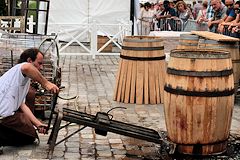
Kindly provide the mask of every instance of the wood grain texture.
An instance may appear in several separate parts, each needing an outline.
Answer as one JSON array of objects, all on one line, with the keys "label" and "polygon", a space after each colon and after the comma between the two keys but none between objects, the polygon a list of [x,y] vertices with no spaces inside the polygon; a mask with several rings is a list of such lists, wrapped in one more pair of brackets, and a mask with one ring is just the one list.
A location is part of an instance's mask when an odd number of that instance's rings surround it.
[{"label": "wood grain texture", "polygon": [[[226,147],[226,141],[229,135],[231,122],[232,112],[234,104],[234,97],[233,93],[226,96],[217,95],[213,97],[185,95],[164,91],[164,108],[166,125],[169,139],[178,145],[178,152],[186,154],[192,154],[209,155],[225,151]],[[225,76],[213,76],[205,77],[177,75],[166,73],[165,86],[169,86],[173,89],[180,89],[185,91],[200,92],[216,92],[232,90],[234,87],[232,74]],[[223,58],[219,55],[216,54],[216,58],[204,58],[176,57],[171,56],[168,64],[168,68],[173,68],[181,72],[182,70],[187,71],[203,72],[204,71],[220,71],[232,68],[231,58]],[[196,54],[211,54],[211,52],[205,53],[198,50]],[[194,51],[188,50],[189,55],[191,51],[194,55]]]},{"label": "wood grain texture", "polygon": [[[137,58],[135,59],[131,59],[121,58],[120,60],[118,72],[116,80],[116,85],[114,93],[114,100],[120,102],[126,103],[147,104],[154,104],[163,103],[164,83],[166,71],[166,66],[165,59],[155,59],[155,57],[159,58],[160,57],[165,57],[164,52],[163,41],[160,37],[142,36],[127,36],[123,42],[123,46],[132,48],[123,48],[120,55],[127,56],[131,58]],[[143,60],[140,58],[153,58],[153,60]],[[140,49],[143,48],[143,50]]]},{"label": "wood grain texture", "polygon": [[191,31],[192,34],[195,34],[205,38],[213,40],[226,42],[226,41],[230,42],[229,41],[235,42],[240,41],[240,40],[239,38],[235,38],[233,37],[227,36],[220,34],[207,31]]}]

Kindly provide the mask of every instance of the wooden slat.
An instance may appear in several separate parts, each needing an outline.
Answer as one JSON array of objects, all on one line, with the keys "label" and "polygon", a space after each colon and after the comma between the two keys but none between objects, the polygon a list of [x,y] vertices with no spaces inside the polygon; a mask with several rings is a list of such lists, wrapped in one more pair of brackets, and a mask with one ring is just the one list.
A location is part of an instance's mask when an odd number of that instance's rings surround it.
[{"label": "wooden slat", "polygon": [[208,39],[219,41],[226,41],[224,42],[228,41],[228,42],[230,41],[235,42],[240,41],[240,39],[231,37],[229,36],[224,35],[211,32],[207,31],[191,31],[191,33],[195,34]]},{"label": "wooden slat", "polygon": [[130,101],[130,94],[131,82],[132,68],[133,62],[131,61],[129,61],[128,64],[127,74],[126,83],[125,95],[124,99],[124,103],[129,103]]}]

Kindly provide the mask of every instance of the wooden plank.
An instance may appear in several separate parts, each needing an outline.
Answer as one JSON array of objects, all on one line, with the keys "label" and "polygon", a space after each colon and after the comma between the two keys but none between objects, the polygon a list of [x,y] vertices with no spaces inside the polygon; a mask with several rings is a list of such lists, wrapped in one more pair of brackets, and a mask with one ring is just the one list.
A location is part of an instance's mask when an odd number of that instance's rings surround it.
[{"label": "wooden plank", "polygon": [[[0,29],[7,30],[5,31],[11,32],[18,31],[22,33],[26,32],[25,31],[25,17],[23,16],[0,16]],[[15,27],[14,24],[18,18],[20,25],[19,27]],[[7,27],[3,25],[5,24],[2,22],[7,22]]]},{"label": "wooden plank", "polygon": [[114,93],[114,99],[116,102],[117,99],[119,87],[120,83],[119,85],[120,81],[121,69],[122,64],[122,60],[119,60],[119,63],[118,68],[119,66],[116,78],[116,81]]},{"label": "wooden plank", "polygon": [[125,93],[126,83],[127,74],[128,66],[128,61],[127,60],[123,60],[123,66],[125,66],[121,69],[123,69],[122,77],[123,75],[122,82],[121,91],[120,102],[124,102]]},{"label": "wooden plank", "polygon": [[156,89],[155,88],[156,94],[156,102],[157,104],[161,102],[160,95],[160,83],[159,74],[161,74],[160,69],[160,65],[161,61],[157,61],[153,63],[155,64],[154,65],[156,69],[155,74],[154,72],[155,76],[154,74],[155,80],[155,87]]},{"label": "wooden plank", "polygon": [[144,104],[149,104],[149,70],[150,70],[149,66],[149,62],[144,62],[145,66],[144,64],[145,67],[144,72]]},{"label": "wooden plank", "polygon": [[131,82],[130,97],[130,103],[135,103],[136,95],[136,87],[137,75],[136,71],[137,73],[137,63],[138,62],[134,61],[132,63],[132,69]]},{"label": "wooden plank", "polygon": [[142,61],[137,61],[137,73],[136,88],[136,104],[143,104],[143,93],[144,77],[144,62]]},{"label": "wooden plank", "polygon": [[149,92],[150,100],[150,104],[156,104],[156,97],[155,82],[155,74],[154,74],[156,71],[154,64],[154,62],[149,62],[149,68],[150,66],[149,75]]},{"label": "wooden plank", "polygon": [[225,41],[231,42],[229,41],[235,42],[240,41],[240,39],[238,38],[236,38],[224,35],[211,32],[207,31],[191,31],[191,33],[198,35],[205,38],[213,40],[227,42]]},{"label": "wooden plank", "polygon": [[126,84],[125,95],[124,99],[124,103],[129,103],[130,101],[130,92],[131,82],[132,68],[133,62],[132,61],[128,61],[128,68],[127,73]]}]

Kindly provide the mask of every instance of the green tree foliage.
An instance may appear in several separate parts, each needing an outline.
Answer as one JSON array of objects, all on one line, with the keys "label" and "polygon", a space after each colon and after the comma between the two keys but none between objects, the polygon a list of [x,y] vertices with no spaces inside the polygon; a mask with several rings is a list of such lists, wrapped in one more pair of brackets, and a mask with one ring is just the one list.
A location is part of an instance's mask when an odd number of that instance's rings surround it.
[{"label": "green tree foliage", "polygon": [[5,2],[5,0],[0,0],[0,16],[6,16],[7,14],[7,8]]}]

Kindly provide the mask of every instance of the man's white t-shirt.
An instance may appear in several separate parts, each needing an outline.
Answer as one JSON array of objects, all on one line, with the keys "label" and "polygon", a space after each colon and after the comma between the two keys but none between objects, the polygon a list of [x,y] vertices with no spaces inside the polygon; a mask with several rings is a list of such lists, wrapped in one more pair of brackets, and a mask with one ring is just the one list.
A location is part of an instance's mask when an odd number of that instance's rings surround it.
[{"label": "man's white t-shirt", "polygon": [[25,100],[25,98],[28,92],[30,84],[30,78],[26,77],[24,77],[21,71],[21,66],[26,63],[22,63],[16,65],[9,70],[0,77],[0,116],[5,117],[13,115],[15,111],[19,110],[18,109]]}]

